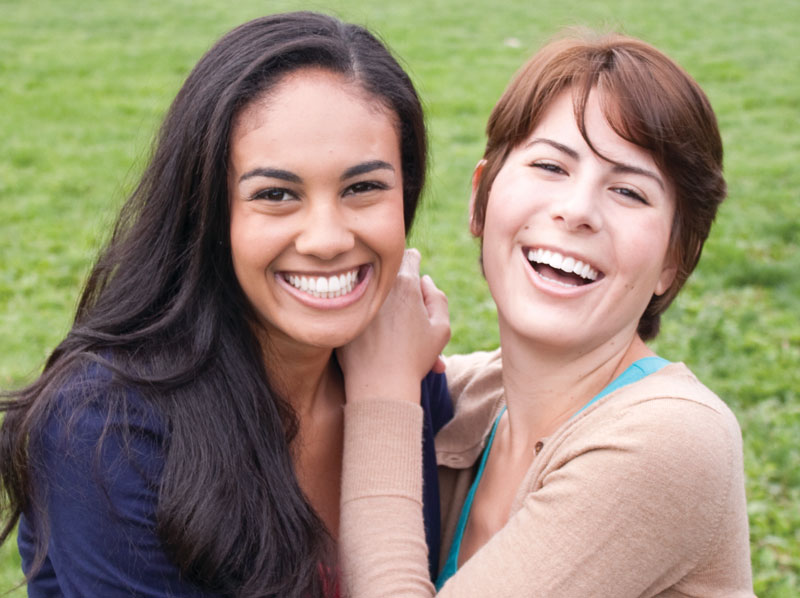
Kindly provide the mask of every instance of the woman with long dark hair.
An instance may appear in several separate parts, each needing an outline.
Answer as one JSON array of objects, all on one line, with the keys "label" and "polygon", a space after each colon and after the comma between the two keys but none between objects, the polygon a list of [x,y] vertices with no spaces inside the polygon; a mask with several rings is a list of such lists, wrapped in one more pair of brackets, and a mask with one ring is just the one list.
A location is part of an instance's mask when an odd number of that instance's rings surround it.
[{"label": "woman with long dark hair", "polygon": [[[315,13],[291,13],[256,19],[229,32],[198,62],[175,99],[160,130],[152,159],[120,214],[113,233],[87,280],[70,333],[51,354],[38,381],[4,398],[0,448],[6,539],[19,522],[19,544],[31,596],[333,596],[337,587],[333,541],[337,537],[345,388],[333,350],[357,336],[379,309],[396,276],[425,177],[427,147],[421,107],[410,79],[381,43],[364,29]],[[430,375],[422,386],[430,436],[449,416],[449,400],[440,376]],[[426,492],[432,553],[437,550],[439,529],[434,457],[428,440]]]}]

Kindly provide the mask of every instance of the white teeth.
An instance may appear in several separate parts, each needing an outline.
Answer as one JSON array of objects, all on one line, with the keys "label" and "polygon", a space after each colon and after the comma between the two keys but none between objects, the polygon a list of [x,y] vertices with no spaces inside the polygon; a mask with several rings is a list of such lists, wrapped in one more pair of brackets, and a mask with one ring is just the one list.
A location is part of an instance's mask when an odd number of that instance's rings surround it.
[{"label": "white teeth", "polygon": [[348,294],[353,291],[358,281],[358,268],[345,273],[328,277],[319,276],[317,277],[309,277],[290,274],[283,276],[284,280],[294,287],[312,296],[319,298],[333,298]]},{"label": "white teeth", "polygon": [[[592,281],[597,280],[598,272],[588,264],[569,256],[565,257],[559,253],[537,248],[528,250],[527,259],[532,262],[545,264],[568,273],[574,273],[585,279]],[[575,286],[573,285],[564,285],[567,286]]]},{"label": "white teeth", "polygon": [[340,288],[339,278],[335,276],[329,279],[328,285],[328,289],[330,293],[334,293],[334,297],[339,292]]}]

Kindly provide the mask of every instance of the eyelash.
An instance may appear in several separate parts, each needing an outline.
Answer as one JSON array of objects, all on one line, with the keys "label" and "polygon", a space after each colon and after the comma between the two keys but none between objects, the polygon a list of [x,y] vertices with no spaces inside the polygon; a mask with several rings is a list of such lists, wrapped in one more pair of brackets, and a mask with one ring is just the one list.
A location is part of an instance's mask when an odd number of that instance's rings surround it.
[{"label": "eyelash", "polygon": [[638,192],[630,188],[624,187],[614,187],[613,190],[623,196],[629,197],[646,205],[650,205],[648,200]]},{"label": "eyelash", "polygon": [[551,162],[534,162],[530,164],[531,167],[538,168],[550,173],[559,174],[566,174],[566,171],[556,164]]},{"label": "eyelash", "polygon": [[[276,203],[281,203],[295,199],[297,199],[297,195],[289,189],[275,187],[263,189],[253,194],[250,198],[252,200],[263,200]],[[347,187],[343,194],[345,195],[354,195],[371,192],[377,190],[385,190],[389,188],[387,184],[377,181],[359,181]]]},{"label": "eyelash", "polygon": [[[296,195],[290,190],[283,188],[269,188],[258,191],[249,198],[252,200],[264,200],[276,203],[281,203],[292,199],[296,199]],[[280,193],[280,198],[275,196]]]},{"label": "eyelash", "polygon": [[389,188],[385,183],[377,181],[359,181],[347,187],[344,194],[347,195],[365,193],[378,190],[385,190]]}]

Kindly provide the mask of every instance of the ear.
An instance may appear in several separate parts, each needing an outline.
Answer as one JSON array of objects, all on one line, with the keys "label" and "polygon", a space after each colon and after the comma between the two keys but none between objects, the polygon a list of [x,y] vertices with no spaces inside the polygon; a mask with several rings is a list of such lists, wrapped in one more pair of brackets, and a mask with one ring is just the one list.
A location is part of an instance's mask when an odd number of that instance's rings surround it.
[{"label": "ear", "polygon": [[470,230],[471,234],[477,237],[482,234],[482,226],[479,226],[474,217],[474,212],[476,196],[476,192],[482,176],[486,163],[486,159],[481,159],[477,164],[473,172],[472,178],[471,193],[469,204],[469,214]]},{"label": "ear", "polygon": [[670,256],[666,260],[660,276],[655,287],[654,292],[655,295],[660,296],[664,294],[671,286],[675,278],[677,271],[674,258]]}]

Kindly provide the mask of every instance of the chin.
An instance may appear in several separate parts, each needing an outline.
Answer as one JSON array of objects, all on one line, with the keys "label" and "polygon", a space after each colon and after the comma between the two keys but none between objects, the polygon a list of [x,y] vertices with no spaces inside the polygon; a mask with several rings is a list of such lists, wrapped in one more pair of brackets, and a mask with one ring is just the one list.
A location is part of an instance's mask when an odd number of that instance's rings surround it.
[{"label": "chin", "polygon": [[293,337],[297,343],[324,349],[334,349],[346,345],[363,332],[366,327],[366,323],[358,326],[348,325],[337,326],[329,329],[317,329],[303,333],[298,331]]}]

